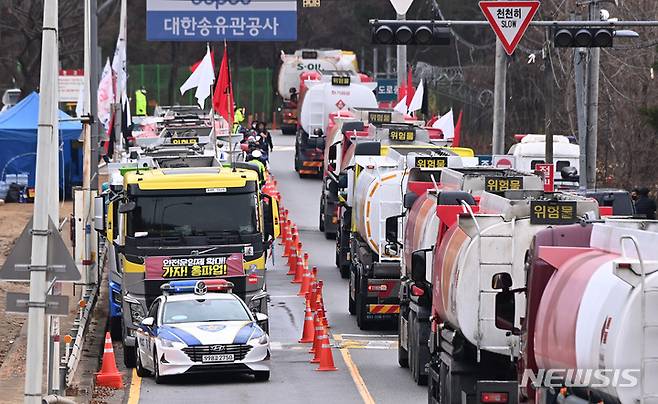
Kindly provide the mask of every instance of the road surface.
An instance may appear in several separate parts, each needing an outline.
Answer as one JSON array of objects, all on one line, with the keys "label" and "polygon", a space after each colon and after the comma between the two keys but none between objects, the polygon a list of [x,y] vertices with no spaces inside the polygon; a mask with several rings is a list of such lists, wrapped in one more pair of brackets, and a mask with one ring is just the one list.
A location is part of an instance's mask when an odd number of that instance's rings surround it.
[{"label": "road surface", "polygon": [[324,298],[334,343],[345,348],[333,350],[334,361],[339,370],[335,372],[316,372],[316,366],[309,363],[308,345],[297,344],[303,326],[304,300],[296,296],[299,286],[291,284],[282,260],[280,247],[276,252],[274,269],[267,272],[267,279],[271,300],[269,309],[272,346],[271,379],[265,383],[256,383],[250,376],[198,375],[175,378],[164,385],[156,385],[152,378],[140,379],[134,376],[128,403],[154,404],[158,403],[209,403],[213,402],[244,403],[377,403],[426,402],[428,389],[414,385],[407,370],[397,365],[397,336],[394,328],[363,332],[356,325],[355,318],[348,313],[348,282],[341,278],[334,264],[334,241],[325,239],[323,234],[318,231],[318,218],[321,184],[319,179],[300,179],[293,169],[294,137],[277,135],[274,139],[276,147],[271,156],[271,171],[278,182],[284,205],[299,228],[304,250],[310,254],[310,264],[318,266],[319,277],[325,281]]}]

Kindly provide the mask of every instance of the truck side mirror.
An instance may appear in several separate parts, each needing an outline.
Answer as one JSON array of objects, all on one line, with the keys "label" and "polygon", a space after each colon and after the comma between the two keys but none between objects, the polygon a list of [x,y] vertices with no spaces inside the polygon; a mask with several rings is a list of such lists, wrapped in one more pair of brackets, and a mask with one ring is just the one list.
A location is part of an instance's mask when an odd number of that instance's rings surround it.
[{"label": "truck side mirror", "polygon": [[412,252],[412,264],[411,279],[416,282],[424,281],[426,276],[426,255],[428,250],[420,250]]},{"label": "truck side mirror", "polygon": [[340,173],[338,177],[338,188],[343,189],[347,188],[348,186],[348,178],[347,173]]},{"label": "truck side mirror", "polygon": [[513,281],[510,274],[505,272],[501,272],[494,275],[492,279],[492,289],[501,290],[495,297],[495,326],[500,329],[510,331],[514,335],[520,335],[520,330],[514,326],[515,314],[515,298],[516,290],[509,290],[512,287]]},{"label": "truck side mirror", "polygon": [[411,209],[414,203],[418,197],[418,195],[413,192],[409,192],[404,195],[403,204],[404,208],[407,209]]},{"label": "truck side mirror", "polygon": [[385,229],[386,239],[387,242],[395,245],[399,244],[398,237],[398,230],[399,216],[394,216],[386,219]]},{"label": "truck side mirror", "polygon": [[266,194],[262,194],[261,196],[263,212],[263,231],[267,239],[268,238],[274,239],[279,236],[280,228],[279,224],[278,205],[276,199]]},{"label": "truck side mirror", "polygon": [[102,196],[94,198],[94,229],[98,232],[105,232],[105,198]]},{"label": "truck side mirror", "polygon": [[136,207],[136,203],[133,201],[129,201],[131,202],[122,203],[119,207],[119,213],[127,213],[132,212]]},{"label": "truck side mirror", "polygon": [[495,299],[495,326],[500,329],[515,332],[516,330],[514,326],[515,306],[515,293],[507,289],[496,294]]},{"label": "truck side mirror", "polygon": [[492,289],[497,290],[504,290],[502,291],[509,290],[512,286],[513,282],[510,274],[505,272],[497,273],[492,277]]}]

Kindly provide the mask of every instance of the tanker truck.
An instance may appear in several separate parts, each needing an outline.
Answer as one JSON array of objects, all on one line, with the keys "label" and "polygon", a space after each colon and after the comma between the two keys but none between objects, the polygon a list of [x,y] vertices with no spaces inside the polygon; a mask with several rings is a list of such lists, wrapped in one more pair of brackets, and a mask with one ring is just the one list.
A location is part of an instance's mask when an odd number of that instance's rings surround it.
[{"label": "tanker truck", "polygon": [[[426,365],[429,361],[429,351],[427,343],[430,331],[430,316],[432,304],[432,272],[427,270],[422,279],[412,280],[412,252],[421,250],[430,251],[437,242],[448,229],[455,224],[456,213],[465,213],[463,205],[447,205],[460,199],[446,198],[454,193],[449,192],[439,193],[443,190],[461,191],[463,196],[478,191],[486,191],[498,193],[511,189],[539,191],[543,189],[543,180],[537,176],[508,169],[499,169],[488,167],[476,167],[457,169],[445,169],[438,173],[431,173],[435,177],[428,176],[427,172],[417,168],[411,169],[403,203],[406,211],[402,219],[404,253],[402,257],[402,269],[400,291],[400,301],[398,361],[401,366],[410,368],[412,378],[419,384],[426,384],[427,376]],[[478,198],[473,199],[477,206]]]},{"label": "tanker truck", "polygon": [[[428,373],[429,403],[517,402],[517,395],[508,395],[517,390],[515,362],[523,348],[520,339],[520,324],[524,321],[526,297],[522,292],[526,288],[525,259],[533,237],[539,231],[551,226],[577,223],[581,219],[594,219],[598,217],[598,205],[595,200],[570,194],[515,190],[497,194],[485,191],[472,194],[480,199],[477,209],[472,209],[473,200],[465,196],[459,203],[468,212],[453,215],[454,224],[444,232],[439,230],[431,261],[432,283],[432,304],[429,341],[430,359]],[[427,275],[427,251],[412,252],[412,281],[423,280]],[[502,306],[499,290],[503,288],[515,297]],[[508,316],[509,323],[496,322],[495,311],[497,307]],[[459,199],[459,195],[453,198],[439,195],[438,198]],[[440,205],[436,212],[443,211]]]},{"label": "tanker truck", "polygon": [[[520,395],[538,403],[561,401],[576,403],[658,403],[658,316],[655,310],[658,300],[658,254],[655,247],[658,240],[658,222],[608,219],[603,222],[549,228],[536,234],[527,258],[527,302],[524,321],[519,330],[501,327],[521,334],[523,349],[517,364]],[[503,307],[511,304],[515,293],[502,284],[496,298],[496,319],[500,325],[511,319]],[[552,376],[549,380],[546,374],[550,369]]]},{"label": "tanker truck", "polygon": [[[378,142],[368,142],[356,143],[354,166],[347,170],[347,193],[346,204],[351,215],[348,223],[341,223],[337,254],[339,257],[344,256],[349,264],[349,312],[356,315],[357,325],[362,329],[367,329],[375,322],[396,321],[399,310],[400,256],[401,246],[398,240],[392,241],[387,239],[388,223],[392,223],[397,231],[397,218],[402,214],[402,190],[406,181],[407,169],[416,165],[432,165],[436,168],[450,164],[457,165],[463,164],[463,158],[443,148],[427,144],[415,143],[404,145],[397,140],[385,147],[382,154],[382,144]],[[389,136],[399,139],[397,129],[390,129]],[[340,251],[345,245],[343,241],[349,241],[347,252]],[[341,264],[341,274],[344,275],[344,268]],[[345,213],[341,219],[347,219]]]},{"label": "tanker truck", "polygon": [[377,108],[377,101],[373,91],[377,83],[367,82],[361,82],[361,77],[349,71],[335,71],[333,72],[326,72],[317,80],[306,80],[303,84],[301,94],[299,110],[299,124],[295,146],[295,170],[301,175],[321,175],[325,145],[325,134],[330,123],[330,114],[339,111],[346,111],[351,107]]},{"label": "tanker truck", "polygon": [[280,108],[282,134],[295,134],[297,127],[297,109],[301,87],[304,75],[310,73],[318,73],[322,71],[333,71],[338,70],[358,72],[358,64],[356,55],[352,52],[339,50],[326,50],[302,49],[290,54],[281,53],[281,66],[278,74],[277,85],[278,93],[283,101]]},{"label": "tanker truck", "polygon": [[280,108],[281,116],[281,129],[283,134],[294,135],[297,129],[297,106],[302,82],[307,73],[318,73],[322,71],[351,71],[358,74],[358,63],[356,55],[352,52],[339,50],[325,50],[303,49],[296,51],[292,54],[281,53],[281,66],[278,74],[277,87],[282,103]]},{"label": "tanker truck", "polygon": [[401,113],[389,109],[351,108],[347,111],[339,111],[330,114],[330,121],[326,134],[323,167],[323,184],[320,203],[319,226],[320,231],[324,232],[326,238],[331,239],[336,238],[337,230],[339,201],[338,192],[338,174],[343,171],[353,155],[353,148],[349,147],[359,139],[366,139],[369,135],[369,126],[376,128],[384,124],[392,123],[411,124],[418,126],[422,125],[423,121],[406,121]]},{"label": "tanker truck", "polygon": [[[371,155],[379,155],[386,156],[390,149],[390,143],[388,138],[391,128],[395,131],[404,130],[414,131],[416,138],[420,142],[420,149],[412,142],[406,145],[397,142],[395,148],[399,151],[422,151],[427,152],[431,149],[444,157],[428,159],[433,162],[435,168],[438,161],[444,162],[445,156],[451,157],[447,160],[449,166],[461,165],[472,166],[477,165],[477,160],[473,155],[473,150],[465,148],[450,148],[440,147],[428,143],[430,136],[427,130],[411,125],[403,124],[385,125],[378,127],[373,125],[363,128],[361,121],[349,121],[348,126],[349,136],[343,136],[341,141],[333,144],[335,148],[331,154],[335,153],[338,160],[336,166],[339,174],[336,179],[336,183],[324,191],[330,193],[326,200],[334,199],[338,201],[333,214],[332,221],[336,220],[336,264],[343,278],[349,278],[350,270],[350,234],[357,229],[352,227],[352,205],[347,201],[348,187],[348,177],[355,174],[349,171],[354,169],[357,146],[362,143],[371,145],[360,146],[359,154],[364,156]],[[453,158],[460,155],[461,159]]]}]

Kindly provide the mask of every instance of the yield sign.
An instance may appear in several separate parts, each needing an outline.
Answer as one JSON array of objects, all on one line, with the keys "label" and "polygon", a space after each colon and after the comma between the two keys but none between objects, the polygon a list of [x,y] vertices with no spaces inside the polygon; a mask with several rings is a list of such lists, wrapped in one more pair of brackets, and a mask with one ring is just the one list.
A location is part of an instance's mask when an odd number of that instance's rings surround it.
[{"label": "yield sign", "polygon": [[540,5],[540,1],[480,1],[479,5],[486,18],[503,45],[508,55],[512,55],[537,11]]},{"label": "yield sign", "polygon": [[414,0],[390,0],[391,3],[399,15],[405,15],[409,9]]}]

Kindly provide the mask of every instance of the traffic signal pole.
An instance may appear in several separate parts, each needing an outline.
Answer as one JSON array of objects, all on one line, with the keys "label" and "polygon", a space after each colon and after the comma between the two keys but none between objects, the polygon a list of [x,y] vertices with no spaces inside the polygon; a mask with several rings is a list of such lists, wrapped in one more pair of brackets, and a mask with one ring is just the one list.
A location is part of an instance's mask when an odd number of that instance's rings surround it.
[{"label": "traffic signal pole", "polygon": [[[406,76],[407,70],[407,45],[397,45],[397,74],[398,88],[400,88],[405,84],[407,80]],[[397,20],[403,21],[406,20],[406,15],[397,14]],[[408,99],[407,102],[411,102]]]},{"label": "traffic signal pole", "polygon": [[[588,189],[594,189],[596,186],[596,178],[598,134],[598,116],[599,94],[600,60],[600,48],[590,48],[590,53],[588,74],[587,87],[587,123],[586,160],[586,184]],[[589,9],[589,19],[592,20],[599,18],[600,11],[599,2],[595,0],[590,2]]]},{"label": "traffic signal pole", "polygon": [[[550,139],[552,131],[553,112],[551,103],[553,91],[550,85],[554,81],[550,53],[553,47],[575,47],[574,63],[576,64],[576,93],[579,139],[581,154],[579,170],[581,187],[595,188],[596,184],[596,171],[600,58],[600,47],[612,47],[616,28],[645,27],[658,27],[658,21],[633,21],[601,20],[599,4],[601,0],[591,0],[588,21],[531,21],[528,25],[546,28],[548,35],[544,52],[544,65],[547,90],[546,118],[545,127],[547,137],[546,158],[552,160],[552,143]],[[400,20],[378,20],[374,19],[370,21],[373,45],[398,45],[398,49],[404,48],[400,44],[423,45],[450,45],[450,28],[462,26],[474,27],[491,25],[488,21],[450,20],[418,20],[401,22]],[[492,144],[492,154],[504,154],[506,79],[507,59],[501,44],[497,39]],[[400,58],[401,54],[398,52],[398,81],[401,85],[404,81]],[[584,60],[585,48],[589,48],[589,67],[585,73]]]}]

